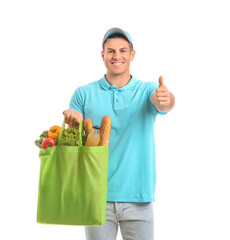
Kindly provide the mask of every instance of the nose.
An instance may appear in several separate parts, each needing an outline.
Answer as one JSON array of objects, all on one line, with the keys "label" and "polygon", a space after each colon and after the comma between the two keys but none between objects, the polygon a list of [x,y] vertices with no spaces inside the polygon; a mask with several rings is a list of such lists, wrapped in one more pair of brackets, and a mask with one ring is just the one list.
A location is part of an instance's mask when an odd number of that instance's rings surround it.
[{"label": "nose", "polygon": [[114,60],[119,60],[120,59],[120,55],[118,51],[115,51],[113,56]]}]

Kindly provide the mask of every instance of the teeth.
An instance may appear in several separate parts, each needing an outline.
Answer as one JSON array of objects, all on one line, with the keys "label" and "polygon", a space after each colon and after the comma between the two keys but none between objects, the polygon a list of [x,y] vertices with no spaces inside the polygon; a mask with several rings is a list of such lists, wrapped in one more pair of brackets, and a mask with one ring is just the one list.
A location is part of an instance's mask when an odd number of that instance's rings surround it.
[{"label": "teeth", "polygon": [[121,63],[112,63],[117,66],[123,64]]}]

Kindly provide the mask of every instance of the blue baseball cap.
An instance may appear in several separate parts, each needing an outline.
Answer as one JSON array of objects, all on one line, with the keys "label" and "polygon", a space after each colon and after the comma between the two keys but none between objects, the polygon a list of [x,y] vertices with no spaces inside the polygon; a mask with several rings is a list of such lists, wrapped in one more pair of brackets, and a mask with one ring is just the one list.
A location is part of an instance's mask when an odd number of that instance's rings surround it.
[{"label": "blue baseball cap", "polygon": [[127,39],[132,45],[133,47],[133,43],[130,35],[127,31],[125,31],[119,28],[112,28],[108,30],[105,35],[103,39],[103,44],[107,38],[113,34],[117,34],[117,33],[121,34],[127,38]]}]

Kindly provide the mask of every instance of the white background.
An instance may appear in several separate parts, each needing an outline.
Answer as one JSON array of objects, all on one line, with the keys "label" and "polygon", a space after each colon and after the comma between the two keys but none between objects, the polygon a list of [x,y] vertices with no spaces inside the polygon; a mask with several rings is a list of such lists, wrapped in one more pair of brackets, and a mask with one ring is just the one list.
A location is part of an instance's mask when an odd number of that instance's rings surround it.
[{"label": "white background", "polygon": [[[156,200],[154,204],[155,220],[155,240],[178,239],[176,240],[230,239],[230,206],[229,187],[230,183],[229,154],[230,131],[229,126],[230,119],[229,115],[230,45],[229,24],[230,20],[228,0],[198,0],[188,1],[184,0],[138,1],[79,1],[23,0],[19,1],[3,0],[0,4],[0,69],[1,137],[0,196],[1,239],[53,239],[84,240],[84,227],[44,225],[36,224],[36,210],[40,161],[38,156],[39,150],[33,143],[44,130],[55,124],[61,125],[63,118],[62,111],[68,108],[70,98],[77,87],[101,78],[106,71],[100,54],[102,38],[107,30],[112,27],[119,27],[128,31],[133,39],[136,56],[131,65],[131,73],[143,81],[158,81],[159,75],[163,75],[165,84],[176,96],[176,105],[174,110],[165,116],[159,116],[155,126],[157,154],[157,179]],[[122,239],[119,232],[118,239]]]}]

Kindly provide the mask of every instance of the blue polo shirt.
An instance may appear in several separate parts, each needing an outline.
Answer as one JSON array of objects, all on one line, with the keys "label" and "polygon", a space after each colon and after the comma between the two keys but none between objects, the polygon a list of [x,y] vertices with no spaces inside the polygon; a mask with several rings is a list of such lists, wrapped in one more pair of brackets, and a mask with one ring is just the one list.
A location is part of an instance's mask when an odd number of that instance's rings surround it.
[{"label": "blue polo shirt", "polygon": [[158,84],[153,82],[142,82],[134,77],[123,87],[119,89],[109,84],[104,76],[99,80],[77,88],[71,99],[69,108],[82,113],[84,118],[91,118],[94,125],[100,126],[103,116],[107,115],[111,117],[112,123],[109,150],[108,183],[107,181],[107,201],[124,202],[150,202],[155,200],[154,198],[156,179],[155,144],[154,139],[154,125],[156,118],[159,113],[152,104],[150,98],[158,86]]}]

